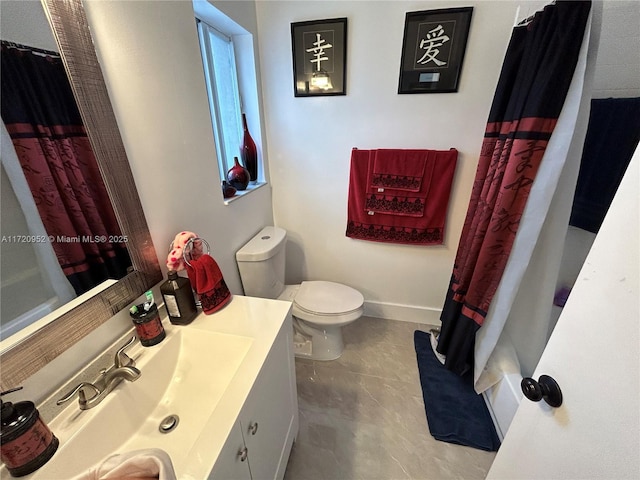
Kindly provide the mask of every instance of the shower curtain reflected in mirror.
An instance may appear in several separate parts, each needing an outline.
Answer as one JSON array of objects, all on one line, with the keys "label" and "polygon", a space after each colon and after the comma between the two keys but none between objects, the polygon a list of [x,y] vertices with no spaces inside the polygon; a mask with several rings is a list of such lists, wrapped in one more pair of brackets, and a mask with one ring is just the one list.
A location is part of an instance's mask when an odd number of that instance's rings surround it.
[{"label": "shower curtain reflected in mirror", "polygon": [[78,296],[108,279],[118,279],[123,277],[131,263],[126,247],[126,238],[123,237],[85,131],[60,57],[54,52],[43,51],[2,41],[2,118],[13,143],[20,164],[46,232],[46,236],[36,237],[25,231],[2,240],[5,244],[25,242],[39,243],[49,242],[66,277]]}]

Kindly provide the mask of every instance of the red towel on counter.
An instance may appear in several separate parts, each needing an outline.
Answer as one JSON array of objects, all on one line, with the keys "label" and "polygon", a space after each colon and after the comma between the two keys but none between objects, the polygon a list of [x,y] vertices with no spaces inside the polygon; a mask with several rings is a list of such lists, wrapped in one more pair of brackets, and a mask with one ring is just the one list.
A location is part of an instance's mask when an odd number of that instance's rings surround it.
[{"label": "red towel on counter", "polygon": [[187,273],[192,285],[199,297],[204,313],[209,314],[216,312],[227,304],[231,300],[232,296],[225,282],[221,271],[216,261],[209,255],[205,254],[198,258],[190,261],[191,265],[186,264]]},{"label": "red towel on counter", "polygon": [[[369,186],[369,167],[375,156],[375,150],[364,150],[352,149],[348,202],[348,216],[346,236],[357,239],[391,243],[422,245],[435,245],[443,243],[445,223],[449,199],[458,153],[455,148],[446,151],[424,150],[428,153],[421,184],[426,183],[424,174],[431,175],[425,189],[424,208],[422,216],[408,215],[398,212],[394,214],[382,213],[366,208]],[[385,189],[385,194],[391,192]]]},{"label": "red towel on counter", "polygon": [[[437,152],[428,150],[370,150],[367,184],[367,196],[364,207],[366,211],[391,214],[423,217],[425,209],[426,201],[435,164],[434,158]],[[407,172],[417,172],[416,165],[422,173],[419,179],[420,188],[415,192],[400,188],[383,187],[375,184],[379,174],[375,173],[376,169],[401,173],[402,162],[406,163]],[[388,161],[391,166],[383,167]],[[403,175],[396,175],[396,179]]]}]

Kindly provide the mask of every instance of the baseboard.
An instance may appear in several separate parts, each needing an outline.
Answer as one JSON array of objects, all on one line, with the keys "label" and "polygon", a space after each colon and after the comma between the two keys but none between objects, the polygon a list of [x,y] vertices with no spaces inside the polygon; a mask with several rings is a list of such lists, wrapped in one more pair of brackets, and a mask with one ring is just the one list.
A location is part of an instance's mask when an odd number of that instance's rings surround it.
[{"label": "baseboard", "polygon": [[440,319],[441,309],[408,305],[389,303],[385,302],[365,301],[364,308],[364,315],[378,318],[382,318],[392,320],[404,321],[438,326],[441,324]]}]

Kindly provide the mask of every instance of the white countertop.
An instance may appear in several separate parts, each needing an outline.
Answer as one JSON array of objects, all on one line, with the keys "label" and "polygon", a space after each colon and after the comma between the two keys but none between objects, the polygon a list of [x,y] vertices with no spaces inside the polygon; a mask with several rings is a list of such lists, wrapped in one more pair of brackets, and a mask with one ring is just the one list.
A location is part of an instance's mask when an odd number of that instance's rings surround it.
[{"label": "white countertop", "polygon": [[[173,336],[179,336],[181,331],[193,332],[198,331],[246,337],[251,338],[247,351],[212,412],[203,412],[201,431],[193,434],[199,436],[188,450],[171,452],[172,442],[168,441],[162,448],[171,456],[177,477],[181,480],[204,480],[213,467],[235,423],[278,333],[291,310],[291,302],[239,296],[234,296],[228,305],[212,315],[199,314],[191,324],[184,326],[173,325],[169,322],[164,308],[160,308],[167,337],[163,342],[151,347],[142,347],[139,343],[127,352],[136,358],[143,376],[149,359],[162,354],[163,345],[167,346],[167,355]],[[48,424],[60,441],[59,449],[50,461],[31,475],[21,478],[30,479],[63,480],[83,471],[64,471],[67,456],[83,457],[84,449],[91,450],[93,445],[74,446],[77,452],[65,447],[83,426],[110,409],[104,406],[109,403],[111,396],[117,395],[128,385],[124,381],[99,405],[92,409],[81,412],[75,400]],[[190,365],[189,369],[201,368],[208,372],[231,367],[221,361],[219,365]],[[11,478],[3,466],[0,472],[0,478]],[[111,451],[104,454],[125,453],[122,451]],[[180,435],[186,435],[189,431],[182,431]],[[172,431],[166,438],[171,440]],[[177,436],[173,444],[179,443]],[[94,445],[95,449],[99,449],[101,445]],[[148,444],[147,448],[157,447]]]},{"label": "white countertop", "polygon": [[201,314],[189,326],[181,328],[196,328],[213,332],[252,337],[254,340],[241,365],[237,371],[223,398],[209,418],[200,438],[183,465],[174,465],[179,479],[184,480],[203,480],[212,468],[226,440],[255,381],[286,316],[291,313],[291,303],[275,300],[260,299],[251,297],[234,296],[229,305],[219,312],[210,316]]}]

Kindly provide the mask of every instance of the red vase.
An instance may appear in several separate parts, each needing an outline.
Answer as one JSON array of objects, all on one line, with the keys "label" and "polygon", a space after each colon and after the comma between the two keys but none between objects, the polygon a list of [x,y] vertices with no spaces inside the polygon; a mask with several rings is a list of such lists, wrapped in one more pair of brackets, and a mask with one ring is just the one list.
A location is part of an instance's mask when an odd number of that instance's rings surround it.
[{"label": "red vase", "polygon": [[238,157],[234,157],[234,165],[227,173],[227,182],[233,187],[238,190],[245,190],[250,180],[250,176],[248,170],[242,166],[239,162]]},{"label": "red vase", "polygon": [[236,188],[230,185],[229,185],[227,181],[222,181],[222,185],[223,197],[224,198],[226,199],[234,196],[236,192]]},{"label": "red vase", "polygon": [[242,117],[244,131],[243,140],[241,148],[241,155],[245,168],[249,171],[250,181],[254,182],[257,181],[258,171],[258,162],[256,145],[248,130],[246,118],[245,114],[243,112]]}]

